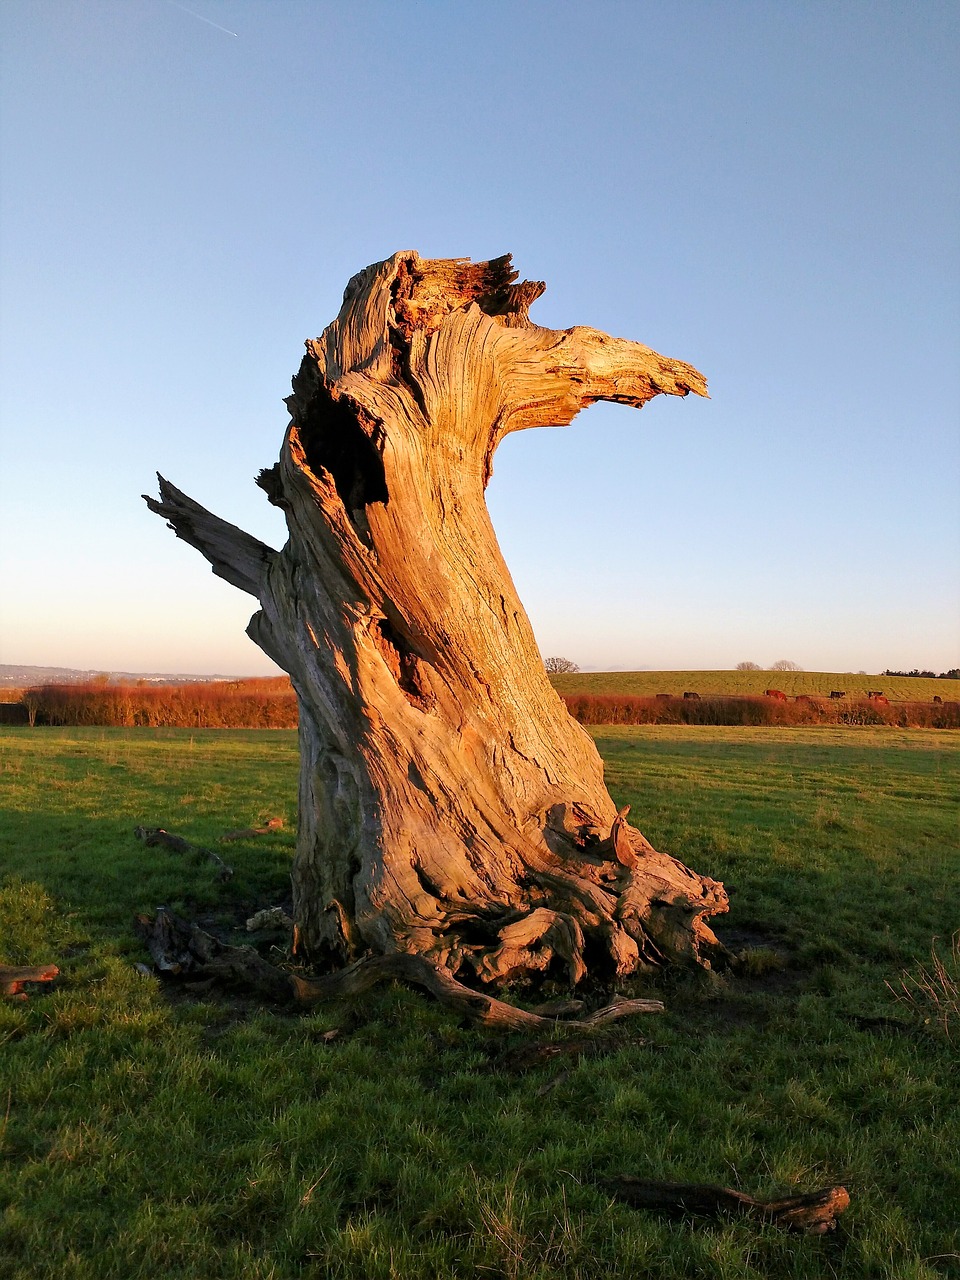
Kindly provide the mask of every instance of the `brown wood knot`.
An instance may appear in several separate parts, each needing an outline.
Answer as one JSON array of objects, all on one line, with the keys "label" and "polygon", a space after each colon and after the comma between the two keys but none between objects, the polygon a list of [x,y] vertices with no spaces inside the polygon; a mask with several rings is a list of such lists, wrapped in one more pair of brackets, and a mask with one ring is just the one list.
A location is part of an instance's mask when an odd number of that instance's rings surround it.
[{"label": "brown wood knot", "polygon": [[849,1207],[850,1197],[844,1186],[834,1186],[809,1193],[759,1200],[732,1189],[710,1184],[695,1184],[654,1181],[622,1175],[605,1180],[605,1184],[619,1198],[636,1208],[674,1213],[710,1216],[728,1212],[768,1222],[785,1229],[812,1234],[822,1234],[836,1228],[836,1218]]},{"label": "brown wood knot", "polygon": [[37,983],[50,982],[59,975],[59,969],[56,965],[32,966],[9,966],[0,964],[0,993],[11,1000],[26,1001],[29,995],[22,990],[24,983]]}]

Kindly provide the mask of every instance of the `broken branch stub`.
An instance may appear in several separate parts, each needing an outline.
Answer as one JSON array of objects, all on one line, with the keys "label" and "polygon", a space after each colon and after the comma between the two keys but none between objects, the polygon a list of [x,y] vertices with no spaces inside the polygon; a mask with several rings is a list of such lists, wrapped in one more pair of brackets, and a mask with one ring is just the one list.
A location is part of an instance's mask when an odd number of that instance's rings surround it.
[{"label": "broken branch stub", "polygon": [[527,312],[544,285],[518,281],[508,256],[487,262],[426,260],[405,251],[360,272],[348,283],[339,317],[308,347],[287,402],[291,415],[278,464],[262,473],[258,483],[286,517],[288,541],[278,552],[212,515],[161,477],[159,498],[146,503],[209,560],[214,572],[260,600],[247,632],[290,676],[298,697],[301,774],[297,847],[292,874],[298,952],[335,967],[369,955],[423,956],[438,970],[492,984],[527,975],[622,977],[670,961],[705,963],[722,951],[705,921],[728,907],[723,886],[653,849],[606,793],[598,751],[550,685],[533,633],[497,544],[483,497],[497,445],[513,430],[570,423],[581,408],[603,398],[639,408],[656,394],[706,394],[704,378],[691,366],[590,328],[548,329],[532,323]]}]

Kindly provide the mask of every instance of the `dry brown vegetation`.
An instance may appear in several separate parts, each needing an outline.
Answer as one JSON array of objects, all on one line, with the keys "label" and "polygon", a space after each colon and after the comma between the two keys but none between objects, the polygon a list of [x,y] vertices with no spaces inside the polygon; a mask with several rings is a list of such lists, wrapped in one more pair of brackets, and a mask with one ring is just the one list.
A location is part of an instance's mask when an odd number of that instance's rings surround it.
[{"label": "dry brown vegetation", "polygon": [[943,954],[938,947],[938,939],[934,939],[931,949],[931,962],[901,974],[899,982],[886,984],[895,998],[921,1017],[924,1022],[936,1026],[949,1041],[960,1034],[960,930],[957,930]]},{"label": "dry brown vegetation", "polygon": [[[296,728],[297,700],[287,677],[165,685],[158,684],[116,685],[99,682],[42,685],[23,692],[21,703],[39,725],[74,726],[224,728]],[[765,696],[705,695],[697,698],[619,694],[562,693],[567,709],[581,724],[777,726],[831,724],[960,729],[960,702],[933,703],[921,701],[886,703],[859,698],[829,699],[803,695],[785,700]]]},{"label": "dry brown vegetation", "polygon": [[99,682],[42,685],[26,691],[22,699],[35,723],[44,725],[77,726],[216,728],[256,728],[285,729],[297,727],[296,699],[288,677],[203,682],[177,685],[145,684],[128,685]]},{"label": "dry brown vegetation", "polygon": [[824,724],[938,728],[960,728],[960,702],[879,702],[875,700],[817,698],[805,695],[787,699],[764,696],[705,696],[693,698],[666,696],[645,697],[622,694],[565,694],[563,698],[570,712],[581,724],[669,725],[674,724],[779,726]]}]

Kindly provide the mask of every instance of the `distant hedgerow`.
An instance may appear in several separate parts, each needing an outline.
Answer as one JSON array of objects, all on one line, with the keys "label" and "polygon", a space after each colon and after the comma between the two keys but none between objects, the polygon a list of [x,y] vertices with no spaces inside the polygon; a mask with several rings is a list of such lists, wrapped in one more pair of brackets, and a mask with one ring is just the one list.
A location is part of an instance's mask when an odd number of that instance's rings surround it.
[{"label": "distant hedgerow", "polygon": [[889,676],[922,678],[960,679],[960,668],[955,668],[942,672],[938,675],[931,670],[921,670],[917,668],[909,671],[897,671],[890,669],[886,669],[882,674]]},{"label": "distant hedgerow", "polygon": [[[37,725],[78,726],[290,729],[297,726],[297,700],[287,677],[209,682],[176,685],[114,685],[104,682],[41,685],[25,691],[20,704]],[[898,727],[960,728],[960,702],[886,702],[846,698],[839,700],[804,695],[784,700],[764,696],[706,695],[696,697],[563,693],[569,711],[581,724],[761,726],[768,725],[888,725]]]},{"label": "distant hedgerow", "polygon": [[297,724],[296,697],[287,677],[203,682],[179,685],[86,683],[41,685],[26,691],[23,698],[33,724],[61,726],[164,727],[208,728],[294,728]]},{"label": "distant hedgerow", "polygon": [[671,696],[651,697],[609,694],[563,694],[570,715],[584,725],[620,724],[639,725],[703,724],[737,726],[839,724],[844,725],[886,725],[901,727],[960,728],[960,702],[938,704],[918,702],[887,704],[864,700],[844,701],[803,696],[785,701],[767,697],[708,696],[689,698]]}]

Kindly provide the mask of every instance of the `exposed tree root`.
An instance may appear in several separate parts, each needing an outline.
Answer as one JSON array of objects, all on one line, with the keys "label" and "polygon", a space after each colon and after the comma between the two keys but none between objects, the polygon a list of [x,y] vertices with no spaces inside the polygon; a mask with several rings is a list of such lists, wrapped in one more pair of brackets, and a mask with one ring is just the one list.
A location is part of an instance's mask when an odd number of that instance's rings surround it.
[{"label": "exposed tree root", "polygon": [[850,1198],[844,1186],[835,1186],[809,1193],[764,1200],[758,1200],[732,1189],[710,1184],[687,1184],[645,1180],[625,1175],[605,1181],[617,1197],[637,1208],[687,1214],[713,1216],[727,1212],[765,1221],[786,1229],[812,1234],[822,1234],[835,1228],[836,1218],[849,1206]]},{"label": "exposed tree root", "polygon": [[[308,980],[295,978],[298,999],[305,1003],[360,994],[384,979],[395,979],[419,986],[469,1020],[493,1028],[512,1030],[545,1031],[556,1025],[558,1020],[533,1013],[467,987],[422,956],[396,954],[364,959],[328,977]],[[664,1005],[658,1000],[616,999],[608,1005],[583,1019],[566,1019],[561,1025],[580,1031],[591,1030],[633,1014],[664,1012]]]},{"label": "exposed tree root", "polygon": [[[231,947],[160,907],[154,917],[136,916],[136,929],[147,946],[158,970],[164,975],[193,981],[217,980],[249,989],[269,1000],[306,1007],[324,1001],[357,997],[381,982],[394,979],[420,987],[470,1021],[492,1028],[543,1032],[556,1026],[559,1018],[521,1009],[481,992],[470,989],[420,955],[399,954],[366,957],[328,976],[308,978],[282,970],[266,961],[252,947]],[[627,1016],[664,1011],[660,1000],[618,999],[582,1019],[566,1019],[561,1025],[580,1031],[590,1031]],[[569,1004],[560,1011],[569,1012]]]}]

